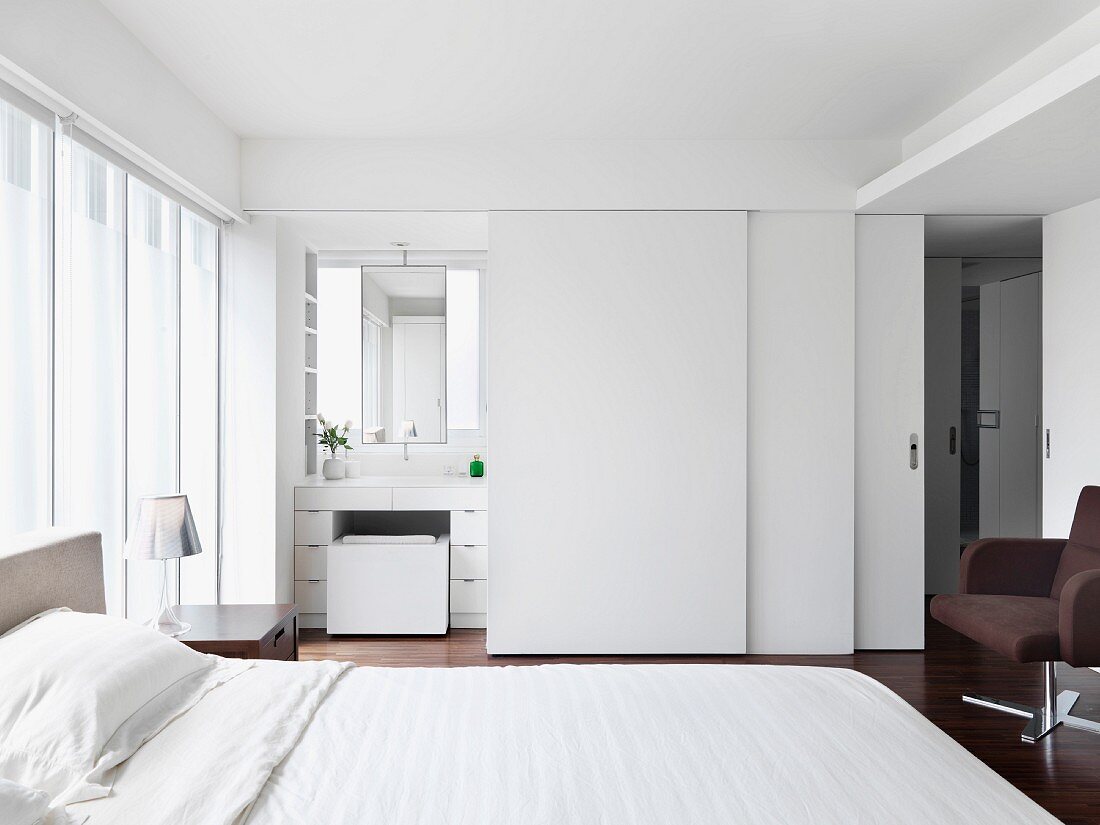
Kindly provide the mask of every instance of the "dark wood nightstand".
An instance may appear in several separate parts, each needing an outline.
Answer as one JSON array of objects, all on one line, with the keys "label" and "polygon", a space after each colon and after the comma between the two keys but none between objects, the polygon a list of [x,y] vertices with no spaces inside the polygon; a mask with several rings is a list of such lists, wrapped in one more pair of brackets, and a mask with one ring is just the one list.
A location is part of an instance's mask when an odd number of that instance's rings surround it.
[{"label": "dark wood nightstand", "polygon": [[294,604],[264,605],[186,605],[173,608],[180,620],[192,624],[190,631],[176,638],[193,649],[225,657],[249,659],[298,660],[298,607]]}]

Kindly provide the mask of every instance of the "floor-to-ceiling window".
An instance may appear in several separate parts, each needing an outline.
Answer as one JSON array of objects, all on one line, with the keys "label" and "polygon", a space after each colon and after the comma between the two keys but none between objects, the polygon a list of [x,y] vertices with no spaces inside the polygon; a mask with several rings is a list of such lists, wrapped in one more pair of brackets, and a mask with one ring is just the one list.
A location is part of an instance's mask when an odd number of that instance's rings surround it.
[{"label": "floor-to-ceiling window", "polygon": [[70,234],[68,240],[61,242],[56,281],[55,440],[55,524],[100,530],[104,549],[104,575],[108,607],[119,610],[123,585],[121,554],[125,535],[125,397],[126,239],[125,235],[126,175],[120,168],[63,135],[59,156],[62,162],[60,209],[67,211],[57,225]]},{"label": "floor-to-ceiling window", "polygon": [[217,554],[218,393],[218,230],[216,225],[185,208],[181,208],[179,297],[180,301],[179,360],[179,475],[180,491],[187,493],[204,552],[181,561],[181,600],[185,603],[213,603],[217,601]]},{"label": "floor-to-ceiling window", "polygon": [[52,128],[44,121],[0,98],[0,347],[5,355],[0,360],[0,456],[0,533],[24,531],[50,522],[50,389],[52,216],[51,211]]},{"label": "floor-to-ceiling window", "polygon": [[[157,191],[131,176],[128,183],[127,286],[127,524],[136,518],[139,497],[174,492],[178,489],[178,342],[179,335],[178,268],[178,206]],[[153,613],[159,594],[157,586],[161,572],[157,565],[139,561],[127,563],[127,614],[134,617]]]},{"label": "floor-to-ceiling window", "polygon": [[155,604],[161,566],[152,562],[124,562],[124,545],[139,496],[175,492],[187,493],[206,555],[183,562],[173,580],[185,602],[216,601],[218,505],[218,227],[213,217],[153,182],[120,156],[0,85],[0,378],[6,391],[0,403],[0,535],[56,524],[102,532],[108,610],[144,620]]}]

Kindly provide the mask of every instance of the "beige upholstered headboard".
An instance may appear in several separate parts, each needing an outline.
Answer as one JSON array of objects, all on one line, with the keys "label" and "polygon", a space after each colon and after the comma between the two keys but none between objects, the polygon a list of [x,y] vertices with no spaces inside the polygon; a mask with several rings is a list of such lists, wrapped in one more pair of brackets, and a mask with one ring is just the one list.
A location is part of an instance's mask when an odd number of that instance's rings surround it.
[{"label": "beige upholstered headboard", "polygon": [[75,611],[106,613],[104,589],[101,536],[99,532],[54,528],[15,535],[0,545],[0,634],[40,612],[54,607],[68,607]]}]

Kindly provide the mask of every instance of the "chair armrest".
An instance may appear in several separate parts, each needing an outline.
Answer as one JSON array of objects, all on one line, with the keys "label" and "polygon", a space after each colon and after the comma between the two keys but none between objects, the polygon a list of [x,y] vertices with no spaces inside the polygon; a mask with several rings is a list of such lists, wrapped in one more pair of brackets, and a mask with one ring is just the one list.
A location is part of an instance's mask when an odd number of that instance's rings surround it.
[{"label": "chair armrest", "polygon": [[962,556],[960,567],[960,594],[978,594],[1030,596],[1049,596],[1061,555],[1067,539],[990,538],[976,541],[970,544]]},{"label": "chair armrest", "polygon": [[1068,579],[1061,593],[1059,608],[1059,633],[1062,660],[1074,667],[1100,666],[1100,568],[1079,573]]}]

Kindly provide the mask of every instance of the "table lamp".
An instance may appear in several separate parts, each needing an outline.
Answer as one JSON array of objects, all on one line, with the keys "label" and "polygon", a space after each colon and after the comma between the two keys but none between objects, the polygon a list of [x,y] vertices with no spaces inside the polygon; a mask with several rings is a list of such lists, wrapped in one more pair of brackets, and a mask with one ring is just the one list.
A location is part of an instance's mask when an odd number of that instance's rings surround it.
[{"label": "table lamp", "polygon": [[160,603],[156,613],[144,625],[170,636],[179,636],[191,629],[190,624],[181,622],[172,609],[168,596],[168,560],[191,556],[203,552],[186,495],[171,494],[140,497],[138,504],[138,515],[126,545],[125,556],[131,560],[158,560],[163,562]]},{"label": "table lamp", "polygon": [[406,420],[402,422],[402,431],[404,438],[404,460],[408,462],[408,449],[407,451],[408,440],[410,437],[414,438],[418,437],[414,420]]}]

